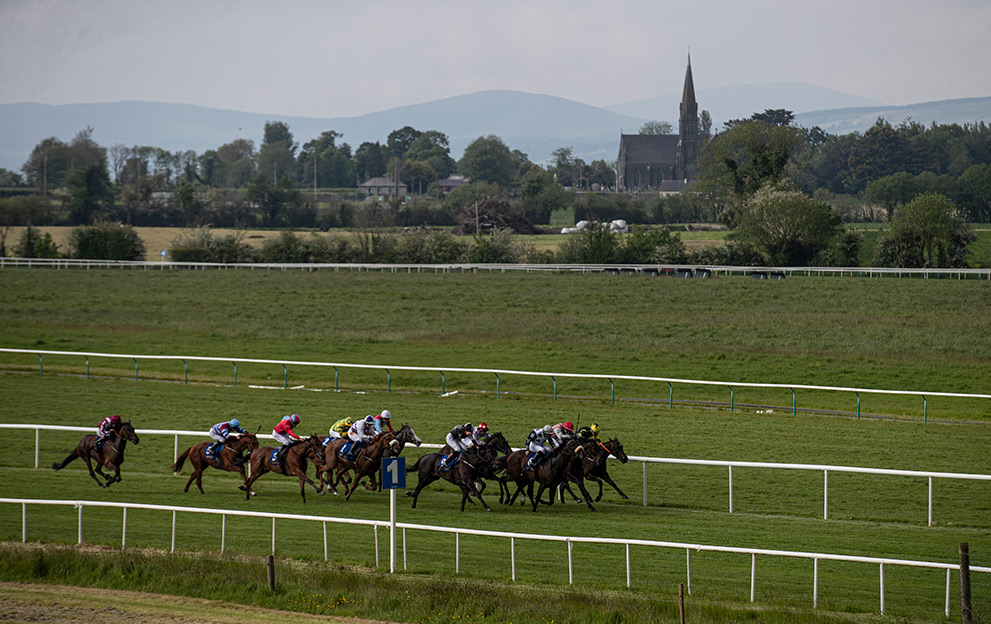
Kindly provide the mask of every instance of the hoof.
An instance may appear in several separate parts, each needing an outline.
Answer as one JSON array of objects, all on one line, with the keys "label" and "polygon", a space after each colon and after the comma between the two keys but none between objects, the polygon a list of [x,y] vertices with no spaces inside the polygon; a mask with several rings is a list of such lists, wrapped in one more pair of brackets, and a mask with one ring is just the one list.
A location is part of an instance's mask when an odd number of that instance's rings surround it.
[{"label": "hoof", "polygon": [[256,498],[257,494],[257,493],[252,491],[251,493],[250,491],[250,495],[252,496],[255,496]]},{"label": "hoof", "polygon": [[244,491],[246,490],[245,486],[243,484],[238,486],[238,489]]},{"label": "hoof", "polygon": [[625,495],[622,497],[624,500],[628,500],[629,498],[629,497]]},{"label": "hoof", "polygon": [[321,491],[318,491],[318,494],[322,496],[326,495],[327,492],[323,490],[319,490]]}]

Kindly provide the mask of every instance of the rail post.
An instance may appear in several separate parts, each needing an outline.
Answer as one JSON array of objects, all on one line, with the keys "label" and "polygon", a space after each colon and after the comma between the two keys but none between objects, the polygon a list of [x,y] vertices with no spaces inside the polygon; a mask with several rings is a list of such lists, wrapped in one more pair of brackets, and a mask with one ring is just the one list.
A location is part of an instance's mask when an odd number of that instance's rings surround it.
[{"label": "rail post", "polygon": [[276,547],[276,519],[274,516],[272,519],[272,555],[276,554],[275,553]]},{"label": "rail post", "polygon": [[729,513],[733,513],[733,469],[732,465],[728,466],[729,474]]},{"label": "rail post", "polygon": [[647,461],[642,462],[643,471],[643,506],[647,508]]},{"label": "rail post", "polygon": [[629,543],[625,544],[626,566],[626,575],[627,587],[630,588],[631,586],[631,577],[630,554],[630,547]]},{"label": "rail post", "polygon": [[122,539],[122,544],[121,546],[122,550],[126,549],[126,539],[127,517],[127,507],[124,507],[123,510]]},{"label": "rail post", "polygon": [[751,569],[750,598],[750,602],[753,603],[755,602],[755,584],[756,562],[756,554],[752,552]]},{"label": "rail post", "polygon": [[288,370],[286,365],[282,363],[284,370],[284,389],[288,389]]},{"label": "rail post", "polygon": [[855,393],[857,397],[857,419],[859,420],[861,416],[861,397],[859,393],[860,392],[855,392]]},{"label": "rail post", "polygon": [[131,358],[134,362],[135,366],[135,381],[139,381],[139,368],[138,359],[136,358]]},{"label": "rail post", "polygon": [[793,416],[797,415],[797,402],[795,390],[792,387],[791,391],[793,396]]},{"label": "rail post", "polygon": [[735,411],[734,410],[734,390],[732,386],[728,386],[731,392],[731,412]]},{"label": "rail post", "polygon": [[932,509],[933,487],[933,480],[932,476],[928,476],[928,502],[927,506],[928,516],[928,526],[932,526]]},{"label": "rail post", "polygon": [[515,550],[515,537],[510,537],[510,544],[511,566],[511,579],[516,582]]},{"label": "rail post", "polygon": [[89,379],[90,377],[90,363],[89,356],[84,356],[86,361],[86,378]]},{"label": "rail post", "polygon": [[22,543],[26,543],[27,521],[27,503],[22,503]]},{"label": "rail post", "polygon": [[555,377],[551,375],[551,378],[553,382],[553,400],[556,401],[557,399],[557,382]]},{"label": "rail post", "polygon": [[391,392],[391,373],[389,369],[385,369],[385,370],[387,374],[387,390],[390,394]]},{"label": "rail post", "polygon": [[686,588],[689,596],[691,594],[691,576],[690,553],[690,549],[686,547]]},{"label": "rail post", "polygon": [[828,470],[823,470],[824,474],[823,497],[824,501],[823,506],[823,516],[824,520],[828,518]]},{"label": "rail post", "polygon": [[611,385],[611,402],[614,406],[615,402],[615,386],[614,382],[612,378],[608,378]]},{"label": "rail post", "polygon": [[669,409],[673,409],[673,386],[671,382],[667,382],[669,386]]},{"label": "rail post", "polygon": [[961,618],[962,624],[973,624],[973,610],[971,598],[971,590],[969,560],[969,543],[959,543],[959,552],[960,583],[961,591]]},{"label": "rail post", "polygon": [[339,391],[339,371],[338,367],[334,366],[335,374],[335,391]]},{"label": "rail post", "polygon": [[881,615],[884,615],[885,607],[884,576],[884,566],[883,562],[879,564],[879,582],[880,604],[880,611]]},{"label": "rail post", "polygon": [[186,359],[183,359],[184,367],[184,384],[188,384],[188,363]]},{"label": "rail post", "polygon": [[176,533],[176,512],[174,509],[172,512],[171,543],[170,552],[175,553]]},{"label": "rail post", "polygon": [[817,608],[818,604],[818,588],[819,566],[819,562],[818,558],[813,558],[813,609]]},{"label": "rail post", "polygon": [[43,356],[42,354],[38,354],[39,360],[39,367],[40,377],[43,377]]},{"label": "rail post", "polygon": [[455,532],[455,553],[456,557],[455,573],[458,574],[460,573],[460,533]]},{"label": "rail post", "polygon": [[36,470],[39,466],[40,438],[40,429],[35,428],[35,457],[34,466]]},{"label": "rail post", "polygon": [[226,547],[226,514],[222,514],[221,539],[221,554],[224,554]]},{"label": "rail post", "polygon": [[496,378],[497,382],[496,388],[497,392],[497,398],[501,397],[500,396],[500,381],[499,374],[495,373]]},{"label": "rail post", "polygon": [[444,371],[439,371],[441,375],[442,379],[442,394],[446,394],[446,377]]},{"label": "rail post", "polygon": [[237,385],[237,364],[235,361],[231,361],[234,367],[234,387],[238,386]]},{"label": "rail post", "polygon": [[928,407],[927,404],[927,399],[924,395],[922,396],[924,403],[924,422],[927,422]]},{"label": "rail post", "polygon": [[573,545],[572,541],[569,538],[567,541],[568,561],[569,585],[573,585],[573,555],[572,553]]}]

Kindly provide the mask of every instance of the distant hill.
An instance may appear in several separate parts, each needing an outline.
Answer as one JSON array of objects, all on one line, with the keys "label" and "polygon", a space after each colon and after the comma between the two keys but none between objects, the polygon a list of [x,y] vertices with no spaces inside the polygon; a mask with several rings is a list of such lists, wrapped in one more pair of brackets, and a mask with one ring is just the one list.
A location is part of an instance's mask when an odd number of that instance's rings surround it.
[{"label": "distant hill", "polygon": [[[806,83],[770,83],[762,84],[729,86],[695,90],[699,110],[708,110],[712,116],[714,129],[720,130],[724,121],[749,117],[756,112],[762,112],[767,109],[784,109],[797,112],[858,107],[879,106],[883,103]],[[667,121],[677,125],[682,94],[679,92],[656,97],[608,106],[607,110],[630,116]]]},{"label": "distant hill", "polygon": [[302,144],[329,130],[336,130],[353,149],[365,141],[385,142],[390,131],[409,125],[420,130],[439,130],[449,136],[452,156],[458,159],[470,142],[482,135],[496,134],[512,149],[521,150],[537,163],[545,160],[559,147],[571,145],[575,154],[587,160],[616,158],[620,130],[638,128],[646,121],[558,97],[510,91],[483,91],[359,116],[320,119],[213,109],[194,105],[145,102],[126,102],[53,106],[31,103],[0,105],[0,166],[18,172],[34,147],[45,138],[55,136],[67,142],[88,126],[93,127],[93,139],[106,148],[114,144],[158,146],[169,151],[192,150],[201,153],[239,138],[248,138],[260,146],[266,121],[287,122],[296,140]]},{"label": "distant hill", "polygon": [[912,120],[928,126],[934,121],[941,124],[957,123],[962,124],[983,121],[991,124],[991,97],[980,97],[939,101],[902,106],[880,106],[811,111],[796,114],[795,123],[805,127],[818,126],[831,134],[847,134],[853,132],[863,132],[875,124],[880,116],[893,125],[897,125],[905,121]]},{"label": "distant hill", "polygon": [[[681,94],[611,106],[608,110],[557,97],[513,91],[492,90],[391,109],[355,117],[313,118],[213,109],[194,105],[146,102],[125,102],[52,106],[34,103],[0,104],[0,166],[17,172],[41,140],[53,136],[67,142],[88,126],[93,127],[93,139],[107,148],[115,144],[156,146],[170,151],[191,150],[201,153],[242,137],[260,145],[266,120],[285,122],[301,145],[328,130],[337,130],[354,149],[363,141],[385,141],[391,131],[409,125],[421,130],[439,130],[449,136],[452,156],[458,160],[469,142],[482,135],[496,134],[511,148],[526,152],[534,162],[545,162],[558,147],[572,147],[574,155],[587,161],[603,159],[610,163],[616,159],[620,132],[635,133],[647,119],[676,121]],[[923,124],[984,121],[991,122],[991,98],[975,98],[893,107],[808,85],[787,84],[728,87],[698,91],[699,108],[711,110],[716,130],[728,119],[742,118],[767,108],[785,108],[796,112],[796,122],[806,126],[818,125],[835,134],[866,130],[881,116],[896,124],[909,117]],[[649,114],[656,108],[670,114]]]}]

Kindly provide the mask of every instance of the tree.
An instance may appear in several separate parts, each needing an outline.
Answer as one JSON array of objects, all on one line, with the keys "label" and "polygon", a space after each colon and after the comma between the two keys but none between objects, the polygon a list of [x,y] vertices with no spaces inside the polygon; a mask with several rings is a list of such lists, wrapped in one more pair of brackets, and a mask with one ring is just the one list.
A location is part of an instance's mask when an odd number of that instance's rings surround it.
[{"label": "tree", "polygon": [[753,243],[762,253],[771,266],[807,266],[822,252],[828,249],[840,232],[842,223],[838,214],[829,206],[797,191],[783,190],[768,184],[753,195],[741,212],[739,220],[739,234],[742,240]]},{"label": "tree", "polygon": [[284,177],[274,184],[270,183],[266,176],[258,175],[252,181],[249,186],[247,195],[249,200],[261,208],[263,217],[263,224],[267,227],[281,227],[286,225],[289,214],[300,207],[303,203],[300,191],[293,187],[292,181]]},{"label": "tree", "polygon": [[400,180],[406,183],[411,193],[415,191],[416,193],[421,194],[429,185],[437,180],[437,174],[434,170],[426,161],[406,160],[402,164],[400,170]]},{"label": "tree", "polygon": [[67,180],[71,207],[70,220],[73,224],[84,225],[91,223],[95,214],[102,210],[110,209],[114,202],[114,197],[111,184],[105,162],[97,161],[85,167],[74,169]]},{"label": "tree", "polygon": [[986,223],[991,221],[991,164],[978,164],[970,167],[959,177],[960,209],[966,214],[969,221]]},{"label": "tree", "polygon": [[57,258],[61,255],[59,251],[58,246],[53,240],[51,234],[46,232],[43,236],[38,229],[30,224],[24,231],[14,251],[15,257],[28,258]]},{"label": "tree", "polygon": [[531,222],[539,224],[549,224],[552,211],[565,207],[570,194],[555,180],[553,175],[549,172],[536,168],[523,177],[520,191],[521,201],[527,217]]},{"label": "tree", "polygon": [[874,126],[867,130],[853,145],[850,150],[848,160],[849,176],[848,181],[849,191],[856,192],[863,190],[870,181],[902,171],[916,173],[905,166],[904,158],[907,146],[905,138],[883,119],[878,119]]},{"label": "tree", "polygon": [[467,146],[461,159],[458,163],[458,170],[461,174],[474,181],[488,182],[507,188],[511,185],[517,166],[509,149],[498,136],[488,135],[476,139]]},{"label": "tree", "polygon": [[745,120],[734,124],[726,131],[718,135],[703,146],[700,158],[700,182],[715,192],[719,191],[729,200],[723,217],[732,222],[738,209],[759,189],[766,185],[780,182],[787,178],[788,167],[804,149],[803,131],[799,128],[771,124],[763,121]]},{"label": "tree", "polygon": [[875,262],[884,266],[921,267],[957,267],[966,266],[966,257],[969,245],[977,239],[975,233],[957,214],[953,202],[945,196],[932,193],[923,193],[898,210],[891,222],[891,231],[881,239],[875,252]]},{"label": "tree", "polygon": [[673,127],[671,123],[666,121],[648,121],[643,124],[639,130],[639,134],[644,135],[660,135],[671,134],[673,131]]},{"label": "tree", "polygon": [[145,244],[132,227],[110,222],[102,221],[90,226],[80,226],[71,231],[69,244],[71,257],[78,259],[130,260],[143,260],[146,252]]},{"label": "tree", "polygon": [[886,209],[888,220],[891,220],[896,208],[907,203],[917,195],[919,190],[914,176],[903,171],[873,180],[867,184],[863,194],[865,201],[882,206]]},{"label": "tree", "polygon": [[436,174],[436,179],[449,177],[455,169],[456,163],[449,153],[449,140],[446,134],[433,130],[422,133],[411,143],[405,153],[406,160],[422,161],[428,164]]},{"label": "tree", "polygon": [[378,176],[383,176],[386,171],[386,164],[382,148],[379,143],[363,142],[358,148],[354,155],[355,167],[357,175],[362,182]]},{"label": "tree", "polygon": [[699,130],[700,140],[706,141],[711,137],[712,131],[712,120],[710,112],[707,110],[702,110],[699,114]]},{"label": "tree", "polygon": [[294,157],[298,146],[288,125],[283,122],[265,122],[263,141],[261,149],[263,149],[267,146],[280,145],[289,151]]},{"label": "tree", "polygon": [[63,181],[69,170],[71,161],[68,145],[55,137],[50,137],[43,140],[35,146],[27,162],[22,166],[22,170],[29,185],[41,189],[46,195],[49,189],[61,186]]},{"label": "tree", "polygon": [[774,125],[786,126],[790,125],[794,119],[794,113],[785,109],[765,109],[764,113],[754,113],[750,119],[761,121]]},{"label": "tree", "polygon": [[[421,132],[408,125],[393,131],[387,136],[386,148],[393,157],[401,159],[405,157],[412,144],[421,136]],[[424,158],[415,158],[419,160],[424,160]]]}]

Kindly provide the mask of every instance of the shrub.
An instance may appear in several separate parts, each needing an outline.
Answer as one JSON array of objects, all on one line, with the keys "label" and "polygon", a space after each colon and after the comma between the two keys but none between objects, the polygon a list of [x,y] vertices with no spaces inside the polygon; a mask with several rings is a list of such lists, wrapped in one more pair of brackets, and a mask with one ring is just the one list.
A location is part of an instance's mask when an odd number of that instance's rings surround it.
[{"label": "shrub", "polygon": [[146,250],[144,242],[131,226],[117,223],[105,222],[99,222],[91,226],[80,226],[71,231],[69,244],[71,257],[78,259],[123,260],[143,260]]},{"label": "shrub", "polygon": [[14,249],[15,256],[23,258],[57,258],[61,255],[57,245],[53,240],[50,233],[46,233],[42,236],[38,229],[29,225],[23,233],[18,243]]}]

